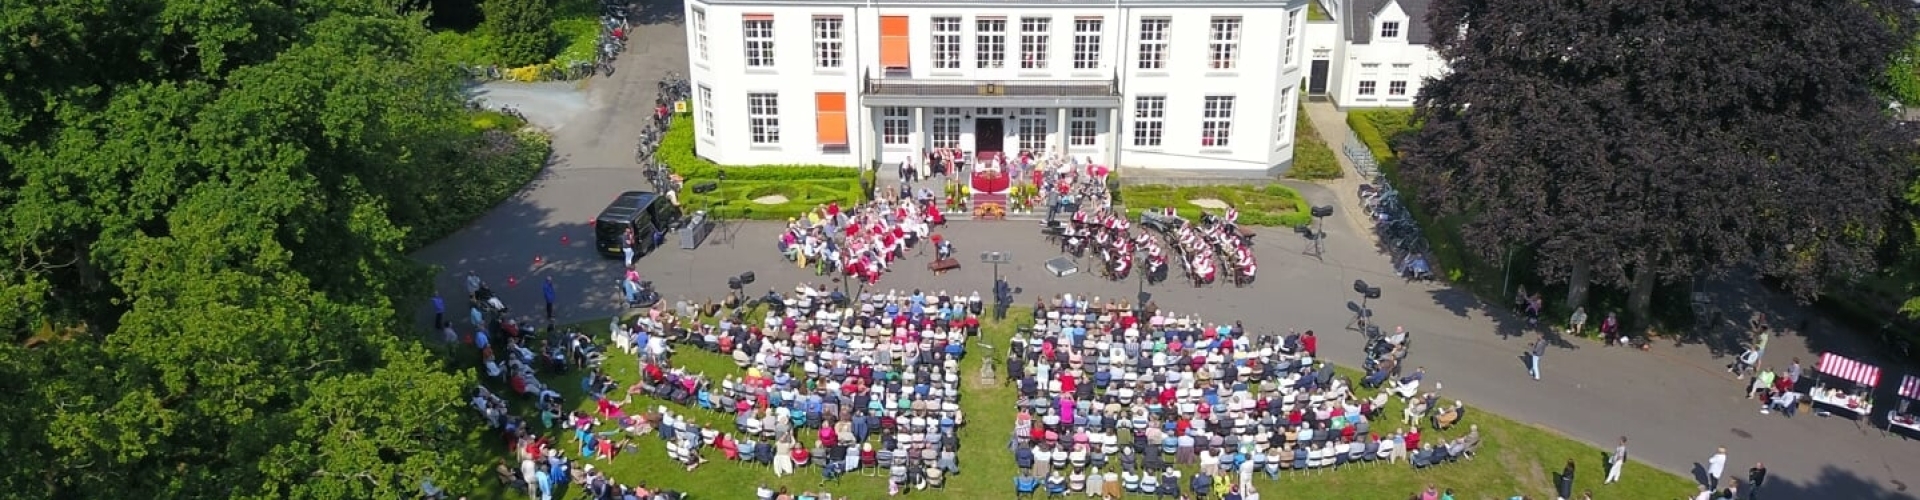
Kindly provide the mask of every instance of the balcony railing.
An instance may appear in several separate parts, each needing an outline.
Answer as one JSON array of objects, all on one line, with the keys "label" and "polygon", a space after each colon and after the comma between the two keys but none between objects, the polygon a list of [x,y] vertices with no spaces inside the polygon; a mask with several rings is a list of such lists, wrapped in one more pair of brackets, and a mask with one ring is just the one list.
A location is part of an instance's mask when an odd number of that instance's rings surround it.
[{"label": "balcony railing", "polygon": [[926,97],[1095,97],[1115,97],[1120,95],[1117,77],[1109,79],[1065,80],[964,80],[878,79],[869,75],[864,81],[863,94],[875,96]]}]

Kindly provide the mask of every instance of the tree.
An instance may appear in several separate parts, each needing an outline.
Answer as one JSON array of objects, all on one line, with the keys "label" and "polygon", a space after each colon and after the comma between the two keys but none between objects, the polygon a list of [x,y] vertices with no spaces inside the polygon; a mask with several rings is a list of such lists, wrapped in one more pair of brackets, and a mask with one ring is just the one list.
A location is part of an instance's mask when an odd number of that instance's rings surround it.
[{"label": "tree", "polygon": [[1750,265],[1782,278],[1803,298],[1817,293],[1822,279],[1869,269],[1913,152],[1912,137],[1889,120],[1873,85],[1891,57],[1914,34],[1910,3],[1897,0],[1782,4],[1752,0],[1709,2],[1534,2],[1518,0],[1436,0],[1428,17],[1434,46],[1451,70],[1425,87],[1416,108],[1424,127],[1410,141],[1401,168],[1444,213],[1473,215],[1462,233],[1489,259],[1514,244],[1534,248],[1542,275],[1582,292],[1589,282],[1630,288],[1630,311],[1644,320],[1654,286]]},{"label": "tree", "polygon": [[501,64],[509,66],[523,66],[544,62],[551,56],[556,36],[551,26],[552,18],[551,9],[546,0],[484,0],[481,7],[484,18],[482,27],[492,38],[495,53]]}]

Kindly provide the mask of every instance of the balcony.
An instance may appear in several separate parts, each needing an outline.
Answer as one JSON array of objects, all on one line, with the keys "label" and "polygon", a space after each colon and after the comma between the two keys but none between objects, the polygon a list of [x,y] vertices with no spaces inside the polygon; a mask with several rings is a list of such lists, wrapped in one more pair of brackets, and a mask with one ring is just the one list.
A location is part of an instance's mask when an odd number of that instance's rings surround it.
[{"label": "balcony", "polygon": [[1120,108],[1121,100],[1117,79],[1051,80],[951,80],[876,78],[869,76],[864,81],[861,93],[863,107],[1031,107],[1062,108]]}]

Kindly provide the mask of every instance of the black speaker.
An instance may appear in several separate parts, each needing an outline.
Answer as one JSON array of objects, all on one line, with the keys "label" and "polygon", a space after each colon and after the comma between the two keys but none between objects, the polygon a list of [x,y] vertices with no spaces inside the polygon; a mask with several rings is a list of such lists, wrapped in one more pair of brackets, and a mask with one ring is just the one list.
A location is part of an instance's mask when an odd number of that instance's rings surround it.
[{"label": "black speaker", "polygon": [[744,285],[749,285],[754,283],[756,279],[755,273],[750,271],[740,274],[738,277],[738,281]]},{"label": "black speaker", "polygon": [[1364,291],[1363,294],[1367,299],[1377,299],[1382,297],[1382,289],[1379,287],[1371,287]]},{"label": "black speaker", "polygon": [[691,190],[697,194],[703,194],[715,191],[718,187],[717,182],[711,181],[704,181],[692,185]]},{"label": "black speaker", "polygon": [[1330,206],[1322,206],[1312,207],[1310,210],[1310,214],[1314,217],[1330,217],[1333,213],[1333,207],[1329,205]]},{"label": "black speaker", "polygon": [[1356,279],[1353,284],[1353,289],[1356,293],[1365,294],[1372,287],[1364,281]]},{"label": "black speaker", "polygon": [[742,289],[744,285],[739,277],[729,277],[727,281],[728,287],[733,290],[738,290]]}]

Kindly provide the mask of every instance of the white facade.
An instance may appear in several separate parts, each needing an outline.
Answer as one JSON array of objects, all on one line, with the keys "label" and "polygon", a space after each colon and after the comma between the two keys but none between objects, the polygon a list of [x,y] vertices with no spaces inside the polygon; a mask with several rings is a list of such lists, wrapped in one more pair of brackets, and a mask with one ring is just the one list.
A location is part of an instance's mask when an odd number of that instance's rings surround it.
[{"label": "white facade", "polygon": [[1339,107],[1411,107],[1425,82],[1444,73],[1446,64],[1429,46],[1430,36],[1425,17],[1429,0],[1326,0],[1321,3],[1333,20],[1311,22],[1307,30],[1310,36],[1306,53],[1313,62],[1309,71],[1310,94],[1324,94]]},{"label": "white facade", "polygon": [[825,164],[854,166],[916,158],[931,150],[1063,153],[1129,167],[1271,173],[1291,165],[1294,118],[1304,68],[1305,0],[1125,0],[1098,2],[1071,0],[1041,4],[994,0],[913,0],[866,4],[839,0],[689,0],[685,9],[699,154],[721,164]]}]

